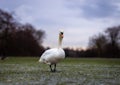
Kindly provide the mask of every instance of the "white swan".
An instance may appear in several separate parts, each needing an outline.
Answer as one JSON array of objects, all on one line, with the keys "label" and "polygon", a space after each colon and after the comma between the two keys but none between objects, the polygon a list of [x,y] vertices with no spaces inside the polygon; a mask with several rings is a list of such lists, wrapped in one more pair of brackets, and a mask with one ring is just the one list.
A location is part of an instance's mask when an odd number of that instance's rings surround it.
[{"label": "white swan", "polygon": [[[49,65],[50,66],[50,70],[53,72],[57,71],[56,70],[56,64],[61,60],[65,58],[65,53],[63,49],[61,47],[63,36],[63,31],[60,31],[59,36],[59,41],[58,48],[54,48],[47,50],[44,52],[39,60],[39,62],[45,63]],[[52,65],[54,65],[54,68],[52,68]]]}]

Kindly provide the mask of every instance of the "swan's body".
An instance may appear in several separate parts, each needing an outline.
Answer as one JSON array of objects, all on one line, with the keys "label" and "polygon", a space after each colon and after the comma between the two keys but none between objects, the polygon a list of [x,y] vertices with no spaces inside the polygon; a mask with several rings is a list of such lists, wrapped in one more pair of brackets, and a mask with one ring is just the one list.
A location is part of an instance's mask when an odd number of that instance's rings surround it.
[{"label": "swan's body", "polygon": [[56,64],[61,60],[65,58],[65,54],[63,49],[59,48],[55,48],[47,50],[42,54],[42,55],[40,59],[40,63],[41,62],[51,65],[52,64]]},{"label": "swan's body", "polygon": [[[45,63],[51,66],[50,67],[50,68],[52,72],[55,71],[56,71],[56,64],[61,60],[65,58],[65,53],[63,49],[61,47],[63,36],[63,32],[60,32],[59,37],[59,44],[58,48],[55,48],[49,49],[44,52],[39,60],[39,62]],[[54,69],[52,69],[52,65],[54,65]]]}]

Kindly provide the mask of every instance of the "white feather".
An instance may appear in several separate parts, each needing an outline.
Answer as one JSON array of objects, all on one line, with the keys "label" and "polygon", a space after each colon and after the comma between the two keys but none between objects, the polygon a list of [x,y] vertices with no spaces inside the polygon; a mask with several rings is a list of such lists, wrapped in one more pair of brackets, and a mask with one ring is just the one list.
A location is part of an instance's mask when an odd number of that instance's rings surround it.
[{"label": "white feather", "polygon": [[39,61],[40,62],[42,62],[50,65],[51,64],[55,64],[59,62],[61,60],[65,58],[65,53],[63,49],[59,48],[54,48],[52,49],[46,50],[42,55]]}]

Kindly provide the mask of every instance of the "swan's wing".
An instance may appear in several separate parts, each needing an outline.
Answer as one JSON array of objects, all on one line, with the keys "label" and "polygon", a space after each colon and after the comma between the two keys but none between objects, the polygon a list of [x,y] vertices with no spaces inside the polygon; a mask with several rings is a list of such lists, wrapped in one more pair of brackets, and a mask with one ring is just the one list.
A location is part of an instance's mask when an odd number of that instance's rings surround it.
[{"label": "swan's wing", "polygon": [[58,49],[48,49],[50,50],[46,50],[42,55],[39,61],[45,63],[50,64],[55,60],[55,56],[57,56],[58,55],[57,50]]},{"label": "swan's wing", "polygon": [[39,61],[45,63],[50,64],[59,62],[61,59],[65,58],[65,54],[63,50],[63,49],[54,48],[52,49],[46,50],[42,55]]},{"label": "swan's wing", "polygon": [[41,58],[48,58],[50,56],[56,56],[57,54],[57,49],[48,49],[50,50],[46,50],[42,55]]}]

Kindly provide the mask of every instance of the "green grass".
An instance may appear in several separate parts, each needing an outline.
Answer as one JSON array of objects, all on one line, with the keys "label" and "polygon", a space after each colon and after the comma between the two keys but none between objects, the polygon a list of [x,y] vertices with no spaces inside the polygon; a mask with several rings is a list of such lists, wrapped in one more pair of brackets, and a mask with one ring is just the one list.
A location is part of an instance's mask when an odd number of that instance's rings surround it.
[{"label": "green grass", "polygon": [[93,59],[85,58],[67,58],[62,61],[57,66],[57,72],[54,73],[50,72],[49,66],[45,64],[42,64],[38,62],[39,58],[25,57],[10,57],[3,61],[0,61],[0,85],[120,85],[120,59],[110,59],[92,58]]}]

